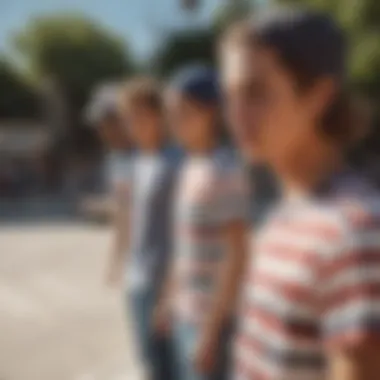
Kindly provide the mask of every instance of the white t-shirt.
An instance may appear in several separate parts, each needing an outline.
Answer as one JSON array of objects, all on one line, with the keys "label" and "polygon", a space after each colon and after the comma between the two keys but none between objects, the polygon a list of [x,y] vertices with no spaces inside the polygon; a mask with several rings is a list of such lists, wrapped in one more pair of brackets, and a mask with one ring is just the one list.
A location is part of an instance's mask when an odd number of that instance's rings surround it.
[{"label": "white t-shirt", "polygon": [[106,158],[105,169],[105,175],[107,187],[109,191],[113,192],[122,186],[128,186],[129,184],[131,172],[130,165],[130,155],[123,152],[119,152],[115,151],[110,153]]}]

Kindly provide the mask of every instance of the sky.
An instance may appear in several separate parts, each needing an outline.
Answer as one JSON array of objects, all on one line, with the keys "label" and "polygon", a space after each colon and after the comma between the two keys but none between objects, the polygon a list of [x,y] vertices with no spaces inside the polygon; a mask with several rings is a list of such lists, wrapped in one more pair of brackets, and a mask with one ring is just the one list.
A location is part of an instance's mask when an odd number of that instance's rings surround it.
[{"label": "sky", "polygon": [[188,23],[197,22],[200,26],[207,25],[212,18],[215,11],[225,0],[202,0],[202,7],[193,21],[189,15],[185,17],[178,4],[179,0],[0,0],[0,51],[9,51],[11,46],[10,41],[13,33],[23,28],[30,18],[42,15],[63,12],[79,12],[90,17],[118,34],[125,39],[138,58],[148,57],[150,51],[157,45],[159,38],[157,31],[165,30],[168,28],[184,26]]}]

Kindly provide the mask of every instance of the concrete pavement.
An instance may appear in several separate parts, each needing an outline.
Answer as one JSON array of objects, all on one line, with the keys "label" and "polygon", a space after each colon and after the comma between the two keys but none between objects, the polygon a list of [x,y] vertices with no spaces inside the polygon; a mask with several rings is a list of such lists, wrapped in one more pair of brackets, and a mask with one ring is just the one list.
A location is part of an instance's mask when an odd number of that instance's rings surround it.
[{"label": "concrete pavement", "polygon": [[106,228],[88,225],[72,224],[17,225],[0,227],[0,380],[142,380],[132,338],[131,328],[125,320],[122,308],[122,292],[104,287],[104,274],[107,250],[110,242],[110,233]]}]

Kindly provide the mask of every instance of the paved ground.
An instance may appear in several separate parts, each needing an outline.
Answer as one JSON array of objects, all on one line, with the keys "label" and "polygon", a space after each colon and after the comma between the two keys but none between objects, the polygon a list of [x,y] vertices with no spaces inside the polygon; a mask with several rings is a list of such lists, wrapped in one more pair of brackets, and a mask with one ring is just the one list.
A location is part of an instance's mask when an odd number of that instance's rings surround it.
[{"label": "paved ground", "polygon": [[45,225],[4,226],[0,227],[0,380],[140,380],[130,335],[131,329],[126,329],[121,302],[121,293],[105,287],[103,283],[104,264],[110,236],[108,231],[102,227],[67,224],[43,224]]}]

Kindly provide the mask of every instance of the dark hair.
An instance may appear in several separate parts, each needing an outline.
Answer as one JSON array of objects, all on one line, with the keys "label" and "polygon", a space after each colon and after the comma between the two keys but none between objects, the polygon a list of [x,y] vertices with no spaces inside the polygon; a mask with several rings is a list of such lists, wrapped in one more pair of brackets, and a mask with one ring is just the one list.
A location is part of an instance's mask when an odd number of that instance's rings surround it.
[{"label": "dark hair", "polygon": [[[336,92],[331,101],[327,106],[319,121],[317,128],[321,136],[345,149],[349,149],[367,135],[369,124],[365,115],[366,108],[356,100],[347,89],[338,83]],[[284,54],[277,50],[279,58],[284,66],[294,79],[298,89],[302,92],[311,89],[321,77],[302,68]]]},{"label": "dark hair", "polygon": [[138,106],[142,106],[147,107],[155,111],[161,112],[163,107],[162,100],[161,87],[158,81],[153,78],[149,77],[136,77],[127,81],[121,90],[120,98],[121,108],[128,107]]},{"label": "dark hair", "polygon": [[[335,80],[337,89],[334,97],[322,116],[318,125],[318,129],[322,136],[345,149],[349,149],[365,137],[368,131],[368,118],[366,118],[366,108],[358,105],[344,86],[346,57],[345,41],[342,32],[328,16],[314,12],[284,12],[276,10],[273,15],[268,17],[263,21],[259,16],[258,21],[252,19],[237,23],[230,28],[222,39],[221,44],[221,49],[227,49],[232,46],[236,47],[249,48],[254,46],[274,49],[281,63],[294,79],[299,90],[306,91],[312,88],[320,79],[330,77]],[[330,36],[332,41],[325,42]]]}]

